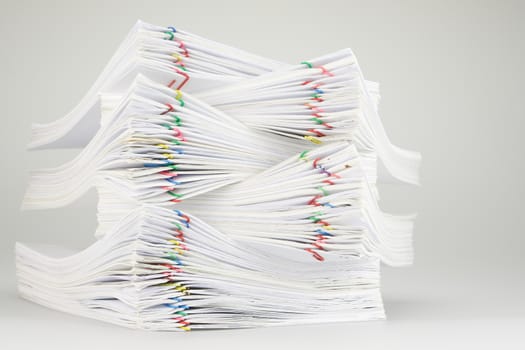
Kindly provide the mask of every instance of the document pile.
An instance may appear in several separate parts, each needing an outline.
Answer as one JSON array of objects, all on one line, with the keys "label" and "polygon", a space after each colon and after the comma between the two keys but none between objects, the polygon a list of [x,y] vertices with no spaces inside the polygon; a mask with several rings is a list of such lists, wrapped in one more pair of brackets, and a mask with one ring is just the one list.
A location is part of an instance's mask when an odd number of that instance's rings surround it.
[{"label": "document pile", "polygon": [[365,80],[353,52],[347,49],[291,65],[271,60],[171,27],[161,27],[138,21],[86,95],[69,114],[50,124],[34,126],[30,148],[83,148],[76,158],[59,167],[33,172],[23,204],[24,209],[61,208],[77,200],[92,187],[99,193],[97,242],[83,251],[65,254],[44,254],[17,242],[16,250],[19,293],[25,298],[54,309],[133,328],[181,331],[380,319],[385,317],[380,292],[380,262],[393,266],[411,265],[413,217],[386,214],[379,209],[377,187],[379,161],[399,181],[417,185],[420,155],[391,145],[378,114],[379,84]]}]

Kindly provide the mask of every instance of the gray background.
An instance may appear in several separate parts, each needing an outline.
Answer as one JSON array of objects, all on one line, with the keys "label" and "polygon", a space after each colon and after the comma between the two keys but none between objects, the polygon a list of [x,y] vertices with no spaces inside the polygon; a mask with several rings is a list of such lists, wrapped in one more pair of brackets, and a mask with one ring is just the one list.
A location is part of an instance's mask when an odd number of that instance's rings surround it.
[{"label": "gray background", "polygon": [[[525,348],[525,327],[524,182],[524,114],[523,110],[525,7],[520,1],[282,1],[118,1],[11,1],[2,0],[0,12],[2,172],[0,318],[0,339],[7,349],[27,348],[152,347],[223,348],[330,348],[381,349],[496,348]],[[30,169],[58,165],[74,156],[76,150],[26,152],[31,122],[50,122],[70,111],[93,82],[137,18],[161,25],[172,25],[243,49],[292,63],[350,46],[357,55],[367,79],[381,81],[382,100],[380,108],[386,129],[396,145],[423,152],[422,187],[382,185],[383,208],[394,212],[419,211],[415,235],[416,263],[408,269],[383,268],[383,291],[389,321],[379,322],[181,334],[134,331],[56,312],[20,299],[16,296],[13,254],[14,241],[46,242],[84,248],[94,240],[96,195],[92,192],[68,208],[20,213],[19,208]]]}]

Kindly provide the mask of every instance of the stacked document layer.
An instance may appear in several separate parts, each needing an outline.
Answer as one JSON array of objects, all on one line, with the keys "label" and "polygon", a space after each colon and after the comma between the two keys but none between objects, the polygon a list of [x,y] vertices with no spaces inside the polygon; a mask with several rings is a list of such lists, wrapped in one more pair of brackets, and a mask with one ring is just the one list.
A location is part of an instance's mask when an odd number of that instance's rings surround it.
[{"label": "stacked document layer", "polygon": [[161,27],[138,21],[87,94],[70,113],[53,123],[34,126],[30,148],[83,148],[75,158],[58,167],[33,172],[23,204],[24,209],[61,208],[79,199],[92,187],[99,193],[97,242],[83,251],[58,254],[17,243],[16,250],[19,291],[23,297],[48,307],[133,328],[180,331],[378,319],[385,318],[379,287],[379,265],[404,266],[412,264],[413,215],[391,215],[380,210],[377,186],[385,177],[377,172],[379,162],[398,181],[417,185],[420,154],[399,148],[390,142],[378,114],[379,84],[365,80],[353,51],[345,49],[293,65],[277,62],[170,27]]}]

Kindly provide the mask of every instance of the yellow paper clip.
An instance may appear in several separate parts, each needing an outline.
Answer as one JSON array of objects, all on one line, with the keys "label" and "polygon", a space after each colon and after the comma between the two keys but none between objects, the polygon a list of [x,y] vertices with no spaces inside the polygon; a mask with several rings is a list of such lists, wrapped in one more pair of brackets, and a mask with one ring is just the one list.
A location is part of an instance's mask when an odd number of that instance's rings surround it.
[{"label": "yellow paper clip", "polygon": [[180,292],[184,292],[185,291],[185,287],[182,287],[179,286],[175,287],[176,290]]},{"label": "yellow paper clip", "polygon": [[182,285],[181,284],[177,282],[176,284],[175,282],[175,288],[177,291],[184,292],[186,291],[187,287]]},{"label": "yellow paper clip", "polygon": [[172,56],[173,57],[178,61],[175,62],[179,62],[182,61],[182,57],[176,53],[173,53]]},{"label": "yellow paper clip", "polygon": [[305,135],[304,138],[305,139],[315,144],[322,144],[322,141],[317,138],[314,137],[309,135]]}]

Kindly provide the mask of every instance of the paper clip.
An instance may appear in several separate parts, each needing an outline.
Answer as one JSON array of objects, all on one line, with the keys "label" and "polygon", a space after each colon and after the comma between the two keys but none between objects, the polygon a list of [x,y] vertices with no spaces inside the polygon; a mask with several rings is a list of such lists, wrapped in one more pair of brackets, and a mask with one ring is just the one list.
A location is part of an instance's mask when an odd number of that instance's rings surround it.
[{"label": "paper clip", "polygon": [[320,94],[313,94],[311,99],[318,102],[322,102],[325,100],[318,95]]},{"label": "paper clip", "polygon": [[160,174],[167,176],[171,177],[169,178],[177,177],[178,175],[177,173],[168,171],[161,171]]},{"label": "paper clip", "polygon": [[313,105],[309,103],[305,103],[304,105],[310,109],[313,110],[317,111],[315,112],[317,113],[322,113],[324,112],[320,107]]},{"label": "paper clip", "polygon": [[308,205],[320,206],[321,204],[318,203],[317,200],[318,199],[322,197],[321,195],[316,195],[315,197],[308,202]]},{"label": "paper clip", "polygon": [[323,66],[320,66],[316,67],[322,70],[322,74],[327,75],[333,77],[334,75],[333,73],[329,71]]},{"label": "paper clip", "polygon": [[172,178],[166,178],[165,180],[173,184],[179,186],[177,185],[181,185],[181,182],[177,181]]},{"label": "paper clip", "polygon": [[172,116],[174,119],[174,121],[175,125],[180,126],[182,125],[181,118],[176,115],[172,115]]},{"label": "paper clip", "polygon": [[161,115],[165,115],[165,114],[170,112],[174,110],[174,107],[170,104],[166,104],[166,105],[168,108],[168,110],[162,113],[161,114]]},{"label": "paper clip", "polygon": [[308,150],[304,150],[306,151],[301,152],[299,156],[299,159],[302,160],[306,161],[308,160],[306,156],[308,152]]},{"label": "paper clip", "polygon": [[177,214],[178,216],[183,218],[184,220],[185,218],[186,223],[186,227],[190,228],[189,224],[191,220],[190,219],[187,215],[183,214],[180,210],[174,210]]},{"label": "paper clip", "polygon": [[172,31],[165,31],[164,33],[169,35],[170,36],[169,39],[168,38],[164,38],[164,40],[169,40],[170,40],[170,41],[174,39],[174,32]]},{"label": "paper clip", "polygon": [[182,41],[179,41],[179,49],[180,47],[183,51],[183,55],[186,57],[189,57],[189,55],[188,51],[186,47]]},{"label": "paper clip", "polygon": [[327,236],[333,236],[333,234],[331,234],[331,233],[321,229],[317,229],[315,232],[319,233],[320,235]]},{"label": "paper clip", "polygon": [[322,142],[322,141],[314,137],[309,135],[305,135],[304,137],[303,135],[303,138],[313,143],[318,145],[323,143]]},{"label": "paper clip", "polygon": [[[187,82],[190,78],[188,74],[185,72],[186,68],[183,65],[179,68],[181,69],[174,67],[173,68],[177,74],[184,76],[184,80],[175,88],[173,89],[177,90],[180,90]],[[169,84],[166,85],[170,88],[173,88],[173,86],[177,81],[177,79],[172,79]],[[180,106],[184,106],[184,102],[182,102]],[[181,100],[178,102],[183,101]]]},{"label": "paper clip", "polygon": [[306,61],[302,61],[304,62],[301,62],[301,64],[305,65],[309,68],[313,68],[313,66],[310,62]]},{"label": "paper clip", "polygon": [[320,220],[315,221],[315,223],[322,224],[324,229],[326,229],[326,227],[331,227],[329,223],[323,220],[318,219]]},{"label": "paper clip", "polygon": [[181,194],[175,193],[171,191],[166,192],[168,193],[176,198],[180,198],[179,199],[183,197],[183,195]]},{"label": "paper clip", "polygon": [[311,120],[316,122],[318,124],[324,124],[324,121],[316,117],[312,118],[311,119]]},{"label": "paper clip", "polygon": [[312,248],[305,248],[304,250],[312,254],[314,258],[318,260],[319,261],[324,261],[324,257],[322,257],[319,253],[315,252]]},{"label": "paper clip", "polygon": [[174,136],[178,138],[179,138],[180,141],[186,141],[185,137],[183,135],[182,131],[179,129],[175,127],[172,128],[172,129],[174,132]]}]

